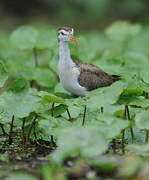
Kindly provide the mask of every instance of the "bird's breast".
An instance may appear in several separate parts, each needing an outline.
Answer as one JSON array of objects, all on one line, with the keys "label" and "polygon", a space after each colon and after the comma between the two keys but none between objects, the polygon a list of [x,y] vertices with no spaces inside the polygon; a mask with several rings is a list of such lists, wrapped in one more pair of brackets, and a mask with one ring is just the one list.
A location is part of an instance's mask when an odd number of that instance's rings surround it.
[{"label": "bird's breast", "polygon": [[65,89],[71,93],[77,95],[82,96],[86,95],[86,88],[85,88],[81,86],[80,85],[78,81],[78,76],[79,78],[80,73],[79,69],[75,66],[70,66],[72,67],[67,68],[64,66],[59,66],[61,65],[58,66],[59,76],[60,80],[62,85],[64,88]]}]

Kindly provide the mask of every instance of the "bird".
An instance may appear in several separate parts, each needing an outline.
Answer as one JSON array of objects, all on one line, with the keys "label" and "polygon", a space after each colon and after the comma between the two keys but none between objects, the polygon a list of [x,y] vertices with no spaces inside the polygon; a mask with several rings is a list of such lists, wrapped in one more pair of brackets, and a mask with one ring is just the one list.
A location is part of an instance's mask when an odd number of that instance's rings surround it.
[{"label": "bird", "polygon": [[92,64],[89,64],[72,59],[70,52],[69,45],[68,46],[69,41],[70,41],[74,43],[78,43],[74,36],[74,29],[68,26],[63,26],[58,29],[58,33],[59,51],[59,57],[58,68],[59,78],[62,85],[64,89],[71,93],[72,95],[81,96],[86,96],[90,93],[89,92],[98,88],[109,86],[120,79],[120,76],[107,73],[98,67]]}]

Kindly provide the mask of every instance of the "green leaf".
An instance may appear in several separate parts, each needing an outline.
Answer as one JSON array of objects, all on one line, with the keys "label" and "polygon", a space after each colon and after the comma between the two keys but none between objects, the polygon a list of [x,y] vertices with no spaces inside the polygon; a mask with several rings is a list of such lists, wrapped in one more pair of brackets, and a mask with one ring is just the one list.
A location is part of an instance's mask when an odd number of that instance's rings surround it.
[{"label": "green leaf", "polygon": [[119,168],[119,174],[121,177],[125,177],[125,179],[133,179],[130,177],[134,177],[136,173],[138,173],[139,170],[142,164],[142,162],[141,158],[138,157],[132,154],[128,155],[124,158],[124,159],[122,163],[121,168]]},{"label": "green leaf", "polygon": [[37,94],[42,98],[42,99],[44,103],[58,103],[65,104],[65,101],[61,98],[53,94],[47,92],[41,91]]},{"label": "green leaf", "polygon": [[124,40],[130,37],[136,36],[139,32],[140,34],[141,28],[142,27],[138,24],[132,24],[126,21],[119,21],[115,22],[109,26],[106,30],[107,31],[105,31],[109,38],[110,37],[111,39],[118,40]]},{"label": "green leaf", "polygon": [[23,173],[13,173],[11,174],[10,174],[4,179],[9,180],[21,180],[19,179],[24,180],[36,180],[38,179],[33,176]]},{"label": "green leaf", "polygon": [[61,166],[54,164],[48,164],[50,165],[43,166],[40,168],[41,170],[42,175],[43,179],[44,180],[67,180],[66,177],[65,169]]},{"label": "green leaf", "polygon": [[37,81],[37,83],[43,87],[52,88],[54,88],[54,86],[56,83],[56,79],[54,75],[49,69],[45,68],[44,69],[42,68],[35,68],[37,69],[32,72],[33,73],[31,79]]},{"label": "green leaf", "polygon": [[12,82],[10,87],[9,90],[10,90],[17,93],[24,91],[22,90],[27,90],[29,88],[29,84],[27,80],[25,78],[21,77],[17,79]]},{"label": "green leaf", "polygon": [[40,50],[46,49],[50,49],[52,50],[56,48],[57,46],[57,37],[56,39],[57,34],[56,29],[52,29],[54,28],[48,26],[48,28],[43,28],[45,29],[40,30],[38,38],[36,45],[36,48]]},{"label": "green leaf", "polygon": [[2,62],[0,62],[0,88],[3,87],[4,84],[8,78],[8,75],[4,66]]},{"label": "green leaf", "polygon": [[145,108],[149,107],[149,99],[145,99],[142,97],[127,96],[121,96],[117,102],[117,104],[122,105],[129,105],[139,107]]},{"label": "green leaf", "polygon": [[124,96],[141,96],[143,94],[143,90],[138,88],[133,89],[127,88],[125,89],[124,89],[121,95]]},{"label": "green leaf", "polygon": [[118,166],[120,158],[118,156],[114,156],[104,155],[102,156],[101,156],[98,158],[91,160],[91,161],[95,167],[99,168],[101,171],[107,173],[107,172],[111,172]]},{"label": "green leaf", "polygon": [[60,93],[58,92],[63,93],[70,95],[69,94],[69,92],[68,92],[63,88],[61,83],[58,83],[55,87],[54,92],[56,93]]},{"label": "green leaf", "polygon": [[141,73],[142,79],[143,77],[144,82],[148,83],[148,88],[149,86],[149,71],[148,73],[149,65],[146,69],[145,67]]},{"label": "green leaf", "polygon": [[65,131],[59,135],[58,142],[58,149],[52,154],[52,158],[54,162],[58,163],[62,163],[62,162],[66,157],[70,157],[74,155],[81,155],[87,157],[96,157],[103,153],[107,149],[108,143],[101,132],[99,131],[98,127],[92,126],[87,126],[83,127],[74,127],[65,129]]},{"label": "green leaf", "polygon": [[22,26],[20,27],[11,34],[10,38],[13,46],[21,50],[33,50],[31,49],[35,48],[36,42],[38,37],[38,33],[37,30],[30,26]]},{"label": "green leaf", "polygon": [[44,119],[42,119],[42,118],[38,120],[38,127],[36,131],[37,132],[37,136],[39,139],[43,139],[44,140],[49,141],[50,136],[53,135],[56,139],[59,134],[60,134],[62,130],[66,128],[71,127],[72,123],[67,120],[63,118],[58,118],[52,117],[48,115],[49,116],[44,117]]},{"label": "green leaf", "polygon": [[122,82],[119,82],[115,83],[109,87],[99,89],[94,91],[92,95],[92,92],[90,96],[89,95],[89,100],[86,102],[88,103],[88,107],[93,110],[98,109],[103,106],[103,107],[109,105],[116,103],[116,102],[118,99],[124,87],[124,84]]},{"label": "green leaf", "polygon": [[136,126],[140,129],[145,129],[149,130],[149,110],[146,110],[145,112],[145,110],[137,114],[136,115],[135,120]]},{"label": "green leaf", "polygon": [[67,110],[68,106],[64,105],[65,104],[61,104],[57,106],[54,108],[53,116],[56,117],[62,114]]},{"label": "green leaf", "polygon": [[24,91],[21,93],[16,93],[12,91],[4,92],[0,97],[0,105],[1,109],[2,109],[8,113],[15,116],[16,117],[20,118],[27,117],[31,112],[35,112],[38,109],[39,105],[39,97],[37,97],[37,91],[34,89],[28,89],[28,91]]},{"label": "green leaf", "polygon": [[[126,128],[128,125],[128,121],[120,118],[118,118],[111,114],[105,113],[104,114],[100,114],[100,116],[97,116],[96,121],[92,121],[87,124],[92,124],[97,126],[102,133],[104,134],[107,139],[111,139],[119,135],[122,129]],[[114,132],[113,130],[114,128]]]},{"label": "green leaf", "polygon": [[145,156],[148,157],[149,151],[149,144],[141,144],[143,145],[137,144],[132,144],[134,145],[129,145],[128,148],[128,150],[136,154],[141,156]]}]

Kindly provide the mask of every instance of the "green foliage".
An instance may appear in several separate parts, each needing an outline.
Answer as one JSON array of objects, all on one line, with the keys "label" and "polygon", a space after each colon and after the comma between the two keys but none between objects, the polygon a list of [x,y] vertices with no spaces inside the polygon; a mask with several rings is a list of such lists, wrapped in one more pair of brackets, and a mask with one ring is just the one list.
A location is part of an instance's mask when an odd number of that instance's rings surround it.
[{"label": "green foliage", "polygon": [[63,133],[61,134],[59,138],[58,143],[59,148],[54,152],[52,157],[55,162],[58,163],[62,163],[63,160],[70,155],[80,155],[90,157],[95,157],[99,155],[105,151],[107,147],[107,142],[103,135],[96,126],[87,126],[83,127],[76,127],[65,129]]},{"label": "green foliage", "polygon": [[[91,33],[85,33],[78,36],[80,42],[79,46],[74,46],[70,44],[73,57],[86,62],[99,66],[108,73],[120,75],[121,79],[110,86],[97,89],[91,92],[85,97],[74,97],[61,86],[58,79],[56,66],[58,62],[58,53],[56,34],[56,28],[50,27],[41,27],[37,29],[30,26],[23,26],[18,28],[11,34],[10,38],[0,39],[0,55],[1,59],[0,64],[0,139],[6,144],[11,144],[12,136],[19,132],[21,151],[26,151],[32,142],[34,142],[34,148],[40,146],[49,150],[55,150],[48,157],[50,159],[51,165],[42,169],[43,176],[45,180],[55,177],[59,180],[59,172],[63,180],[66,172],[60,165],[72,159],[78,160],[73,169],[68,176],[70,178],[77,174],[80,168],[83,175],[77,176],[83,178],[88,176],[84,172],[84,161],[91,165],[91,169],[98,169],[99,172],[89,179],[100,179],[99,175],[106,172],[110,173],[120,166],[120,160],[112,154],[127,150],[139,155],[147,156],[148,150],[148,145],[142,145],[144,135],[146,132],[145,141],[147,142],[149,138],[149,86],[148,71],[149,67],[148,50],[148,27],[143,27],[138,24],[132,24],[128,22],[115,22],[105,30],[105,34],[97,32]],[[125,176],[131,179],[140,166],[142,168],[142,160],[132,157],[132,164],[128,166],[124,164],[122,171],[118,169],[118,177],[125,179]],[[126,146],[131,143],[131,138],[134,134],[134,139],[138,144],[121,150],[122,146]],[[86,105],[86,115],[84,115],[84,108]],[[107,151],[107,156],[103,155]],[[107,157],[110,153],[112,157]],[[17,176],[21,178],[22,174]],[[82,125],[84,119],[84,127]],[[6,160],[1,157],[1,160]],[[14,123],[12,121],[14,116]],[[28,179],[33,177],[27,177]]]},{"label": "green foliage", "polygon": [[136,145],[132,145],[128,146],[128,149],[132,152],[138,155],[147,156],[148,156],[149,150],[149,144],[145,144],[141,145],[135,144]]},{"label": "green foliage", "polygon": [[37,91],[34,89],[29,88],[28,89],[26,80],[22,78],[19,78],[12,83],[12,85],[9,90],[0,95],[0,106],[3,111],[16,117],[21,118],[29,116],[30,112],[34,112],[38,109],[39,105],[39,99],[37,96]]},{"label": "green foliage", "polygon": [[27,80],[25,78],[21,77],[19,78],[12,82],[12,83],[9,89],[11,91],[18,93],[28,89],[29,88],[29,84]]},{"label": "green foliage", "polygon": [[[123,119],[118,118],[111,114],[104,113],[97,117],[97,121],[91,122],[91,124],[95,124],[97,126],[107,139],[111,139],[114,138],[120,134],[120,131],[128,126],[128,121]],[[114,132],[113,130],[114,128]]]},{"label": "green foliage", "polygon": [[17,48],[21,50],[29,50],[35,48],[35,47],[37,40],[38,34],[37,30],[32,27],[28,26],[23,26],[21,27],[20,27],[11,34],[11,37],[12,45]]},{"label": "green foliage", "polygon": [[120,95],[121,94],[124,87],[124,84],[122,82],[118,82],[109,87],[99,89],[94,91],[91,95],[88,101],[88,107],[93,110],[98,109],[101,107],[102,107],[113,104],[117,101]]},{"label": "green foliage", "polygon": [[7,73],[4,66],[2,62],[0,62],[0,88],[3,87],[4,84],[8,77]]},{"label": "green foliage", "polygon": [[64,104],[65,102],[63,99],[53,94],[47,92],[41,91],[37,94],[43,98],[44,103],[52,103],[50,102],[55,103],[59,103]]},{"label": "green foliage", "polygon": [[14,173],[10,175],[5,179],[8,180],[21,180],[19,179],[26,180],[35,180],[37,179],[33,176],[23,173]]},{"label": "green foliage", "polygon": [[110,27],[106,29],[106,34],[111,38],[116,40],[120,40],[122,41],[137,35],[141,30],[141,26],[138,24],[133,25],[128,22],[119,21],[114,23],[110,26],[108,26]]},{"label": "green foliage", "polygon": [[143,111],[139,113],[137,113],[135,118],[136,126],[141,129],[147,129],[148,131],[149,127],[149,110],[145,110],[147,111]]}]

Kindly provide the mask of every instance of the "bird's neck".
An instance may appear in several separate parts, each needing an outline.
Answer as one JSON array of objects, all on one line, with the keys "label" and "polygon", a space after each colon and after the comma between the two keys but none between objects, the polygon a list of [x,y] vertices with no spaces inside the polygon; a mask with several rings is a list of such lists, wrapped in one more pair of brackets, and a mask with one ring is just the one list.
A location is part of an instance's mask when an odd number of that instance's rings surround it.
[{"label": "bird's neck", "polygon": [[71,58],[70,51],[69,47],[67,42],[61,41],[59,43],[59,64],[62,66],[66,66],[64,67],[69,68],[74,64]]}]

